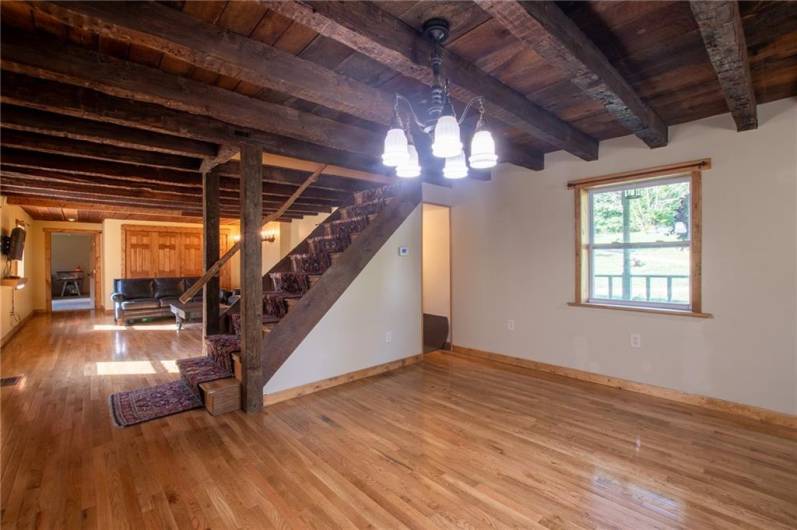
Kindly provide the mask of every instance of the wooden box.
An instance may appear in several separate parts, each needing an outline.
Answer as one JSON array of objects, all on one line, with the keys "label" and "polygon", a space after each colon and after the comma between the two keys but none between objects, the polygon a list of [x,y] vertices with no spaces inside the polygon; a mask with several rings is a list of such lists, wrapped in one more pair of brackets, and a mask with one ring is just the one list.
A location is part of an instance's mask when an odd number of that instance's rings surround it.
[{"label": "wooden box", "polygon": [[200,386],[204,396],[205,407],[210,414],[214,416],[241,409],[241,390],[240,383],[234,378],[226,378],[205,383],[201,383]]}]

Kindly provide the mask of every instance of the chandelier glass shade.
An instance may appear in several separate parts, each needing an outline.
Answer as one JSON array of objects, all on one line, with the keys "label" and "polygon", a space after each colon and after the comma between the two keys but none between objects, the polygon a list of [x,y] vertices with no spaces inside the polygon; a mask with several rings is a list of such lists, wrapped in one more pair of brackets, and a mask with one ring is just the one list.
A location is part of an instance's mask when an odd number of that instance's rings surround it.
[{"label": "chandelier glass shade", "polygon": [[[494,167],[498,163],[493,136],[485,127],[484,121],[485,115],[484,101],[482,97],[475,97],[467,104],[458,118],[455,112],[449,94],[447,81],[443,81],[441,43],[447,38],[449,26],[447,21],[440,19],[431,19],[424,24],[424,32],[434,43],[431,64],[434,79],[428,104],[426,120],[420,120],[411,102],[403,96],[396,94],[392,124],[385,137],[382,159],[384,165],[396,168],[396,175],[403,178],[419,177],[422,172],[416,145],[425,147],[428,143],[416,144],[412,133],[425,135],[431,145],[431,154],[437,158],[445,159],[443,174],[444,178],[455,179],[467,177],[469,168],[486,169]],[[471,109],[478,110],[479,115],[474,134],[469,143],[470,153],[469,159],[463,150],[462,125]],[[405,113],[400,112],[400,104],[404,106]]]},{"label": "chandelier glass shade", "polygon": [[456,156],[462,149],[462,143],[460,139],[460,129],[459,124],[454,116],[448,115],[444,115],[438,119],[434,129],[434,142],[432,145],[432,152],[435,157],[442,158],[450,158]]},{"label": "chandelier glass shade", "polygon": [[384,151],[382,157],[383,164],[389,167],[397,167],[408,159],[409,155],[407,138],[403,129],[395,127],[389,130],[385,138],[384,147]]},{"label": "chandelier glass shade", "polygon": [[396,176],[403,178],[412,178],[420,176],[421,172],[421,168],[419,164],[418,153],[415,145],[409,143],[408,150],[408,155],[407,159],[396,167]]},{"label": "chandelier glass shade", "polygon": [[448,179],[460,179],[468,176],[468,168],[465,157],[464,151],[460,150],[458,154],[452,157],[446,159],[443,171],[443,176]]},{"label": "chandelier glass shade", "polygon": [[497,156],[495,153],[495,143],[491,134],[488,130],[482,129],[476,131],[471,141],[471,145],[469,162],[471,168],[482,169],[491,168],[495,166],[497,162]]}]

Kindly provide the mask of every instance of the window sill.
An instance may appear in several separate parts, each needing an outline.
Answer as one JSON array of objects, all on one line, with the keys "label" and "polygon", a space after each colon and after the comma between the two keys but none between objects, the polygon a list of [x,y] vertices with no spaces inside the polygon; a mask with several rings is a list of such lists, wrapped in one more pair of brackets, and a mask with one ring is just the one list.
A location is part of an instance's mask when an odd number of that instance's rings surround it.
[{"label": "window sill", "polygon": [[687,310],[676,310],[657,308],[650,308],[631,306],[616,305],[610,304],[584,303],[577,303],[569,302],[568,305],[574,307],[580,307],[596,309],[605,309],[636,312],[642,313],[689,317],[706,319],[714,317],[709,313],[695,312]]}]

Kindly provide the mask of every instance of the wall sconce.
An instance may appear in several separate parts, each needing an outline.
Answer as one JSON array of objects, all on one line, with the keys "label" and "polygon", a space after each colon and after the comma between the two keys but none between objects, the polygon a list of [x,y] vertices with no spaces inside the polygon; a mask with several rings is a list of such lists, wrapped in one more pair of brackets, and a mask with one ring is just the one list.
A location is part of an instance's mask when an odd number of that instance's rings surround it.
[{"label": "wall sconce", "polygon": [[[266,242],[272,243],[276,241],[276,233],[272,231],[263,230],[261,233],[261,241]],[[237,234],[232,236],[232,240],[237,243],[241,240],[241,234]]]}]

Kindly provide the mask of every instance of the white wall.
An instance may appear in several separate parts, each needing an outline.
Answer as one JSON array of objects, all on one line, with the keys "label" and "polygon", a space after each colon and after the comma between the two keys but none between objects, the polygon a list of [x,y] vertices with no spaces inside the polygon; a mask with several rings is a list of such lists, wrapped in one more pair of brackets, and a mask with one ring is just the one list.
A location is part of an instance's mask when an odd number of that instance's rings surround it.
[{"label": "white wall", "polygon": [[423,312],[434,315],[445,316],[451,321],[451,290],[450,247],[450,231],[449,208],[432,204],[423,203],[422,237],[423,255],[422,261],[423,279]]},{"label": "white wall", "polygon": [[[310,333],[265,387],[265,393],[271,393],[422,353],[421,314],[421,208],[418,207],[380,249],[351,285]],[[409,247],[409,256],[400,257],[397,250],[401,246]],[[386,332],[392,333],[391,343],[386,342]]]},{"label": "white wall", "polygon": [[[759,106],[759,129],[738,134],[728,114],[670,128],[670,145],[652,151],[633,135],[600,143],[600,160],[588,163],[561,152],[546,156],[546,171],[534,172],[511,166],[501,166],[492,182],[457,181],[453,195],[454,344],[461,345],[797,414],[797,143],[797,100],[790,99]],[[714,315],[713,320],[569,307],[574,288],[574,234],[573,193],[564,187],[568,180],[703,158],[710,157],[714,167],[703,174],[703,310]],[[631,349],[629,334],[641,333],[642,348]],[[516,331],[507,330],[508,319],[516,320]]]}]

